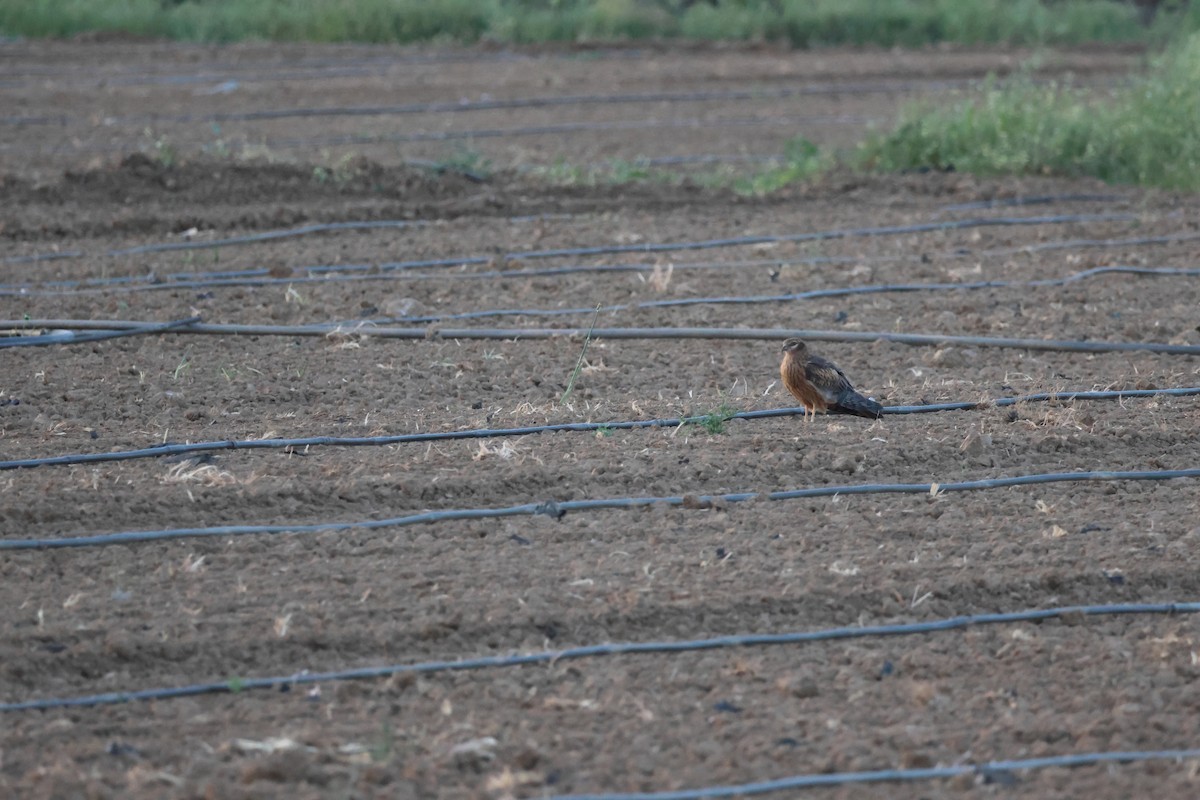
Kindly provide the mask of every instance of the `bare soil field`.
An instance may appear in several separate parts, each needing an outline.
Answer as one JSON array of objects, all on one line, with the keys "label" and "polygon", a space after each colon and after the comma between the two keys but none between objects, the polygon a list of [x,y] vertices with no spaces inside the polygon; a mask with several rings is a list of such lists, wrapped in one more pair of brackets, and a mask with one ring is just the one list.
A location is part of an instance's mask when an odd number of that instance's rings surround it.
[{"label": "bare soil field", "polygon": [[[957,492],[874,493],[768,500],[763,492],[873,484],[934,484],[1060,472],[1179,470],[1200,464],[1200,406],[1194,395],[1040,402],[869,419],[791,414],[721,421],[731,413],[795,407],[778,382],[779,337],[749,330],[816,331],[811,344],[887,407],[1077,391],[1198,387],[1197,198],[1061,179],[983,179],[953,173],[864,176],[840,172],[758,199],[686,180],[598,186],[540,180],[529,166],[645,158],[746,170],[799,133],[820,144],[852,143],[912,98],[960,90],[966,81],[1015,68],[1030,54],[998,50],[788,52],[764,47],[504,51],[248,45],[226,48],[114,41],[1,45],[0,316],[16,329],[25,320],[109,320],[287,326],[340,323],[325,336],[292,328],[239,335],[182,331],[3,350],[0,376],[0,543],[190,529],[193,536],[0,551],[0,704],[215,683],[230,689],[153,700],[0,712],[0,796],[29,798],[528,797],[699,789],[809,774],[934,767],[1093,752],[1189,748],[1200,734],[1200,631],[1188,614],[1077,615],[912,635],[556,659],[529,665],[309,680],[324,672],[554,651],[608,642],[660,642],[931,621],[957,616],[1078,605],[1193,602],[1200,596],[1197,479],[1076,481]],[[1197,797],[1200,781],[1195,759],[991,772],[890,784],[841,784],[810,790],[824,797]],[[313,437],[365,437],[712,415],[697,423],[373,444],[248,448],[14,469],[11,461],[189,443]],[[1080,50],[1042,54],[1041,73],[1105,82],[1137,68],[1138,54]],[[445,510],[486,510],[620,498],[667,498],[640,505],[437,518],[420,524],[339,527]],[[590,325],[600,328],[717,328],[747,338],[593,338],[579,356]],[[994,337],[1186,346],[1087,352],[988,342]],[[932,344],[892,342],[873,333],[931,334]],[[544,327],[574,331],[554,338],[511,332]]]}]

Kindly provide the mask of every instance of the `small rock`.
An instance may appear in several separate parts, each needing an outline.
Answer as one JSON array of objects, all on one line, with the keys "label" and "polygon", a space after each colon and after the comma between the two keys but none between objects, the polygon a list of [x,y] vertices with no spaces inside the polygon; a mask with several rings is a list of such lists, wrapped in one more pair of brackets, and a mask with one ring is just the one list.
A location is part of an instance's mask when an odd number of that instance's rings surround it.
[{"label": "small rock", "polygon": [[858,471],[858,464],[854,458],[843,454],[836,456],[830,467],[832,471],[848,474],[853,474]]},{"label": "small rock", "polygon": [[1060,620],[1067,626],[1076,626],[1084,624],[1086,619],[1084,614],[1079,611],[1069,611],[1059,615]]}]

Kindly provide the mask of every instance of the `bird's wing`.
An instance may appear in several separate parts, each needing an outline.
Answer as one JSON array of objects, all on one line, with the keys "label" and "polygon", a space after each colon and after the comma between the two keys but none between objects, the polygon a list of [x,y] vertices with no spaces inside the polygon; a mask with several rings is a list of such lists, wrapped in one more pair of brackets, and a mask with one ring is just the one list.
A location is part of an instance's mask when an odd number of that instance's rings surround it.
[{"label": "bird's wing", "polygon": [[841,370],[831,362],[818,356],[810,356],[805,368],[806,378],[821,394],[828,404],[837,404],[847,391],[853,391],[852,385]]}]

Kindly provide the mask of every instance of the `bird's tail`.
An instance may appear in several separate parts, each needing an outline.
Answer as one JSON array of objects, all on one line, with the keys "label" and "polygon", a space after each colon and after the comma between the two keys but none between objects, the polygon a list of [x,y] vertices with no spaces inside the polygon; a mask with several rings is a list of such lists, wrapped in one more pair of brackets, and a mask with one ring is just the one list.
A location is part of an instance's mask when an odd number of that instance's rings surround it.
[{"label": "bird's tail", "polygon": [[880,404],[853,391],[849,391],[842,395],[835,406],[831,406],[829,410],[873,419],[880,419],[883,415],[883,408]]}]

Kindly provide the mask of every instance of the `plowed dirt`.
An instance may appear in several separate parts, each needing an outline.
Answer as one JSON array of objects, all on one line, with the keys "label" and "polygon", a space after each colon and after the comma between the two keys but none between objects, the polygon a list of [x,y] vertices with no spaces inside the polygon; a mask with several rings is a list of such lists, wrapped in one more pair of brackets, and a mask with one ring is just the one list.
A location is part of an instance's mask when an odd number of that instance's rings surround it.
[{"label": "plowed dirt", "polygon": [[[428,510],[487,509],[572,500],[695,495],[684,503],[306,533],[220,535],[64,549],[5,550],[0,557],[0,703],[43,699],[539,651],[608,642],[670,640],[933,620],[956,615],[1080,604],[1195,601],[1200,594],[1196,480],[1056,483],[985,491],[706,502],[702,495],[877,483],[932,483],[1053,472],[1178,469],[1200,464],[1200,407],[1194,397],[1036,403],[870,420],[797,415],[719,422],[722,413],[793,407],[778,383],[778,339],[595,339],[564,403],[583,337],[453,337],[453,328],[660,327],[764,328],[1200,345],[1196,275],[1098,272],[1061,284],[949,288],[944,284],[1065,278],[1097,267],[1196,267],[1196,198],[1052,178],[991,180],[947,173],[870,177],[839,173],[759,199],[691,180],[595,186],[546,182],[527,167],[603,159],[773,155],[797,132],[823,143],[853,141],[911,97],[955,91],[956,82],[1014,68],[1028,54],[1000,51],[790,53],[766,48],[500,52],[249,45],[217,49],[156,43],[5,43],[0,317],[22,320],[179,320],[262,325],[342,324],[336,335],[140,335],[88,343],[6,349],[0,359],[0,460],[108,452],[173,443],[320,436],[348,437],[709,415],[705,424],[372,445],[236,450],[0,471],[0,535],[4,541],[237,525],[292,526],[391,519]],[[538,665],[308,683],[125,704],[2,712],[0,794],[15,797],[491,797],[657,791],[755,782],[797,774],[933,766],[1095,751],[1188,748],[1200,734],[1200,633],[1188,616],[1068,617],[911,636],[562,660]],[[867,394],[899,406],[1071,390],[1200,386],[1195,355],[1126,351],[1089,353],[965,343],[923,345],[813,340]],[[826,797],[1196,797],[1196,763],[1153,762],[816,789]],[[1043,74],[1109,81],[1137,65],[1137,55],[1074,51],[1043,57]],[[794,298],[795,293],[887,284],[892,291]],[[377,327],[412,328],[419,339],[373,337]],[[475,107],[471,103],[555,98],[575,101]],[[645,100],[650,93],[727,93]],[[385,223],[298,231],[298,225]]]}]

